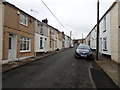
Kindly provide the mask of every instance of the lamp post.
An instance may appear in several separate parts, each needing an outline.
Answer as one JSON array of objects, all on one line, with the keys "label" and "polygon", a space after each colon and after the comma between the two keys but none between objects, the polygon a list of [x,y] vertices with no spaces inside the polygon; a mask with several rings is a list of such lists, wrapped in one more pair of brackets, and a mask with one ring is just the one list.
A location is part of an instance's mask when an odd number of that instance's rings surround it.
[{"label": "lamp post", "polygon": [[96,60],[99,60],[99,0],[97,0],[97,43],[96,47],[97,45],[96,50],[97,48],[96,55]]}]

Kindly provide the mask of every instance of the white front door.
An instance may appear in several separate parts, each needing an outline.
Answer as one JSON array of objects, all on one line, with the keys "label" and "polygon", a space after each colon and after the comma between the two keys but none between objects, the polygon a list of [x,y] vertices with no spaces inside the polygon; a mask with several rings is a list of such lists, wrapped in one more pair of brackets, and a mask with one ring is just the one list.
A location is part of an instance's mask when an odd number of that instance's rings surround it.
[{"label": "white front door", "polygon": [[15,34],[9,34],[9,47],[8,60],[10,61],[14,61],[16,58],[16,54],[17,42],[17,38]]},{"label": "white front door", "polygon": [[100,38],[99,50],[100,54],[102,54],[102,38]]}]

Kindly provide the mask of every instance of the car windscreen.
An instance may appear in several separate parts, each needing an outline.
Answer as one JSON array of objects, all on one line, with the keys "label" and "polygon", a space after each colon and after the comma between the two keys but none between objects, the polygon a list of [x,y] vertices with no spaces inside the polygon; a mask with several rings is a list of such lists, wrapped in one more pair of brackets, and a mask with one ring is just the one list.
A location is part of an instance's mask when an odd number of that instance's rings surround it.
[{"label": "car windscreen", "polygon": [[85,45],[78,46],[78,49],[85,49],[89,50],[90,48],[90,47],[86,45]]}]

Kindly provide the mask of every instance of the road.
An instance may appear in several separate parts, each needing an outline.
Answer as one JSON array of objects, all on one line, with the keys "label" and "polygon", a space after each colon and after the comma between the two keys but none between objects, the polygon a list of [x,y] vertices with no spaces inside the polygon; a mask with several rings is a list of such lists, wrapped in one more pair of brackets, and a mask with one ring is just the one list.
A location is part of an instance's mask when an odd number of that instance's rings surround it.
[{"label": "road", "polygon": [[102,88],[115,88],[117,87],[107,75],[103,72],[101,68],[99,68],[93,60],[79,59],[74,58],[75,47],[64,51],[47,57],[33,62],[25,65],[16,69],[10,71],[5,73],[3,73],[3,88]]}]

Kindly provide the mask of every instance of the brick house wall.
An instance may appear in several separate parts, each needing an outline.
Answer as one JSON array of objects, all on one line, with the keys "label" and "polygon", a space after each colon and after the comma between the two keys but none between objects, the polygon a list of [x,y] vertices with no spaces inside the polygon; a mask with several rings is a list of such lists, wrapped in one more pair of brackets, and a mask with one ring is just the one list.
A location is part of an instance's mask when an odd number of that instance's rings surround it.
[{"label": "brick house wall", "polygon": [[[34,18],[29,15],[16,7],[13,5],[5,2],[4,4],[3,2],[4,6],[4,27],[3,42],[3,60],[7,60],[8,59],[9,45],[9,34],[14,34],[18,37],[16,37],[17,40],[16,51],[17,49],[16,54],[16,58],[20,59],[21,58],[30,56],[34,56],[34,35],[35,25]],[[20,38],[22,37],[26,37],[31,39],[31,51],[29,52],[20,52]],[[28,18],[28,26],[23,26],[25,25],[20,24],[20,13],[21,13],[27,16]]]},{"label": "brick house wall", "polygon": [[118,20],[118,27],[119,25],[118,32],[118,47],[119,45],[118,50],[118,57],[119,55],[118,59],[118,63],[120,63],[120,0],[118,3],[118,17],[119,15]]},{"label": "brick house wall", "polygon": [[2,62],[1,63],[2,59],[2,54],[3,42],[3,23],[4,13],[4,9],[3,11],[4,7],[1,2],[0,4],[0,65]]}]

